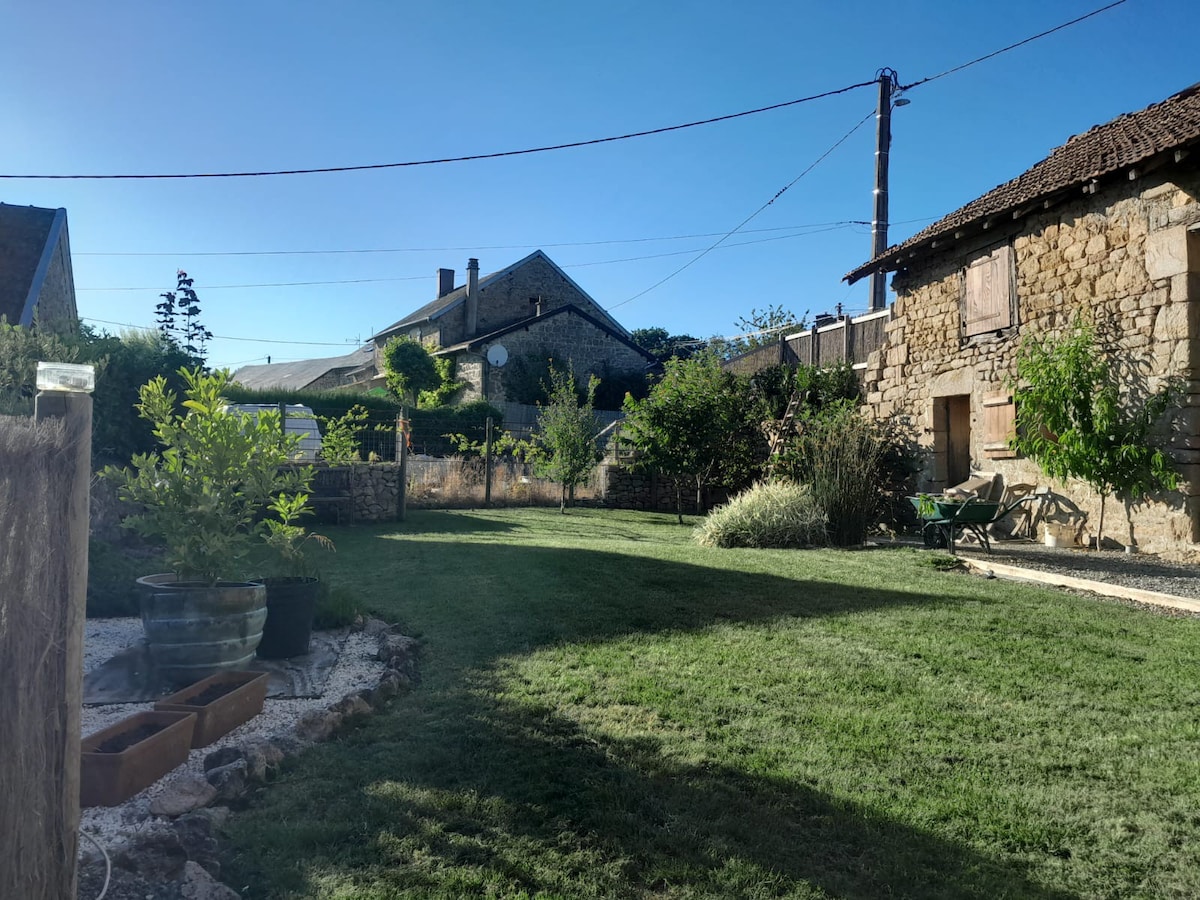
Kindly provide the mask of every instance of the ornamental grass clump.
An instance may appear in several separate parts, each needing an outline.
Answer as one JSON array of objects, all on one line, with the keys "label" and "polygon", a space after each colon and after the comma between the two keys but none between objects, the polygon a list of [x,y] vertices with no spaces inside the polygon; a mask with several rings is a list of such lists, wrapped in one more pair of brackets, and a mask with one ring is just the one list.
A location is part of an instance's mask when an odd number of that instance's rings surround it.
[{"label": "ornamental grass clump", "polygon": [[711,512],[694,530],[694,540],[702,546],[725,548],[738,547],[769,548],[803,547],[825,544],[826,517],[809,487],[788,482],[758,483]]}]

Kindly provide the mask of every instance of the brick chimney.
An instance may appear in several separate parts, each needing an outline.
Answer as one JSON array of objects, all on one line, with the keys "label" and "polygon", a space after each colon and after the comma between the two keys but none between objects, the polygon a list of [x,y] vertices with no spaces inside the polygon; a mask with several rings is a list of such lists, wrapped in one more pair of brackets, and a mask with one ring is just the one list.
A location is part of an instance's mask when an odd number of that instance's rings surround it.
[{"label": "brick chimney", "polygon": [[437,297],[441,298],[454,290],[455,270],[444,268],[437,269],[438,289]]},{"label": "brick chimney", "polygon": [[479,268],[478,259],[470,258],[467,265],[467,280],[465,306],[465,315],[466,319],[465,326],[466,336],[468,340],[477,336],[478,328],[478,278]]}]

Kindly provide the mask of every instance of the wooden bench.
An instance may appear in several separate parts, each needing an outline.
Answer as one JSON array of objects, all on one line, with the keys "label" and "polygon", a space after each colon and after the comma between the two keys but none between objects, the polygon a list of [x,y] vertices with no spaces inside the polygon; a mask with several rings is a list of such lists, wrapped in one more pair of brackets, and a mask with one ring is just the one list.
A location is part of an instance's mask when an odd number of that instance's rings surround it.
[{"label": "wooden bench", "polygon": [[349,469],[344,467],[316,467],[308,503],[317,521],[339,525],[354,522],[354,514]]}]

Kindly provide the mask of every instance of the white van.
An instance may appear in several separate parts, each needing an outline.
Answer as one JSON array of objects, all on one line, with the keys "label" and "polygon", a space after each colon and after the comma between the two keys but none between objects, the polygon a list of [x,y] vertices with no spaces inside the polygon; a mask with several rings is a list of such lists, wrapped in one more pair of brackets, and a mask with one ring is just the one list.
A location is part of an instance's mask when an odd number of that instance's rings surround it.
[{"label": "white van", "polygon": [[[298,460],[315,461],[318,457],[322,446],[322,442],[318,424],[311,409],[303,404],[285,405],[286,415],[286,433],[300,435]],[[256,422],[259,413],[264,411],[279,412],[280,404],[230,404],[227,408],[231,410],[246,413],[254,417]]]}]

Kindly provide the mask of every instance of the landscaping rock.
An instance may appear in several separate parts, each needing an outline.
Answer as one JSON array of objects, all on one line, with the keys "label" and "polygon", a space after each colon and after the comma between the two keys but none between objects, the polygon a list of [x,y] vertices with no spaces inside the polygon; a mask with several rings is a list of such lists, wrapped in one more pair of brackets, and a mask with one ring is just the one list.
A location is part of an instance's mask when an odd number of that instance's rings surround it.
[{"label": "landscaping rock", "polygon": [[363,632],[369,636],[376,636],[390,631],[395,627],[382,620],[372,617],[365,620],[362,625]]},{"label": "landscaping rock", "polygon": [[367,715],[372,712],[371,706],[359,694],[353,693],[348,695],[330,707],[330,711],[341,716],[343,720],[358,716]]},{"label": "landscaping rock", "polygon": [[214,833],[212,820],[207,816],[197,813],[188,813],[175,821],[174,830],[189,861],[200,864],[212,877],[219,877],[220,867],[218,844]]},{"label": "landscaping rock", "polygon": [[240,895],[231,888],[215,880],[204,868],[193,862],[189,861],[185,866],[180,892],[181,897],[185,900],[240,900]]},{"label": "landscaping rock", "polygon": [[206,776],[210,784],[216,789],[218,798],[224,801],[235,799],[243,794],[246,790],[248,777],[248,768],[245,759],[239,759],[229,764],[217,767],[209,771]]},{"label": "landscaping rock", "polygon": [[379,637],[379,649],[377,653],[377,658],[395,668],[395,661],[405,661],[415,658],[419,644],[417,640],[408,636],[400,634],[382,633]]},{"label": "landscaping rock", "polygon": [[217,796],[217,790],[204,779],[191,775],[185,775],[176,778],[167,784],[162,791],[150,802],[149,813],[153,815],[175,818],[212,802]]},{"label": "landscaping rock", "polygon": [[180,877],[188,857],[177,833],[170,827],[156,826],[141,834],[136,845],[119,848],[112,853],[113,865],[154,883],[172,881]]},{"label": "landscaping rock", "polygon": [[244,758],[245,754],[239,746],[226,746],[210,753],[204,759],[203,766],[206,773],[216,768],[230,764]]},{"label": "landscaping rock", "polygon": [[301,716],[294,729],[296,736],[303,740],[314,742],[320,742],[326,740],[342,722],[342,716],[330,710],[311,710]]}]

